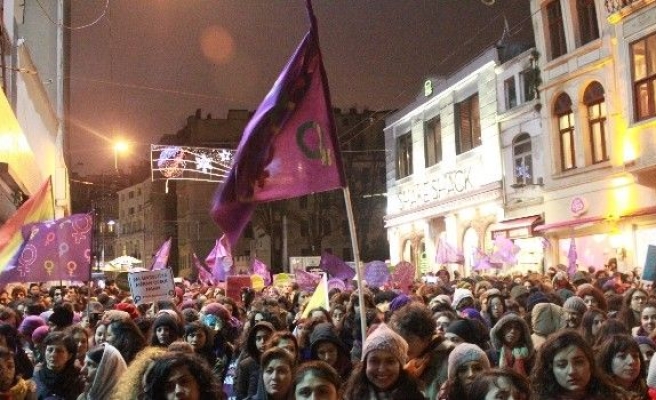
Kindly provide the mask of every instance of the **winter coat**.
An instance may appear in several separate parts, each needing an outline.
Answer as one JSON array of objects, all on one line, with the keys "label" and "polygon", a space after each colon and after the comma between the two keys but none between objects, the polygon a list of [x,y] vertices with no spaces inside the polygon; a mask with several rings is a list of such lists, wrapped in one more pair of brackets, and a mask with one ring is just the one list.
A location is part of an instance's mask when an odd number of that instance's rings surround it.
[{"label": "winter coat", "polygon": [[262,326],[270,329],[272,333],[276,331],[270,322],[261,321],[252,326],[248,333],[247,338],[245,352],[237,365],[237,370],[235,376],[233,389],[236,400],[241,400],[256,394],[258,385],[258,381],[261,370],[259,363],[260,352],[257,349],[255,341],[255,334]]},{"label": "winter coat", "polygon": [[315,360],[319,360],[317,350],[320,343],[327,342],[333,343],[337,347],[338,353],[338,358],[335,365],[333,366],[343,380],[347,380],[353,368],[349,352],[339,337],[333,324],[329,323],[322,323],[315,326],[310,336],[310,351],[311,359]]},{"label": "winter coat", "polygon": [[[423,354],[415,359],[411,360],[406,364],[405,369],[423,384],[423,392],[427,399],[435,399],[442,385],[447,381],[448,363],[448,359],[449,355],[455,346],[452,342],[436,335],[432,340],[428,347]],[[413,373],[415,369],[419,373]],[[422,364],[425,365],[421,371]]]},{"label": "winter coat", "polygon": [[542,344],[546,341],[547,337],[562,327],[564,320],[562,307],[551,303],[540,303],[534,307],[531,313],[531,321],[533,330],[533,334],[531,337],[536,350],[540,348]]},{"label": "winter coat", "polygon": [[[492,349],[487,352],[488,357],[492,365],[497,367],[502,365],[502,356],[504,344],[502,338],[502,333],[507,324],[515,322],[520,326],[522,335],[519,345],[513,349],[513,353],[519,348],[526,347],[526,354],[523,354],[524,369],[526,375],[530,374],[535,357],[535,352],[530,330],[526,323],[519,315],[511,313],[505,315],[490,329],[490,341],[492,345]],[[513,358],[516,358],[513,354]]]}]

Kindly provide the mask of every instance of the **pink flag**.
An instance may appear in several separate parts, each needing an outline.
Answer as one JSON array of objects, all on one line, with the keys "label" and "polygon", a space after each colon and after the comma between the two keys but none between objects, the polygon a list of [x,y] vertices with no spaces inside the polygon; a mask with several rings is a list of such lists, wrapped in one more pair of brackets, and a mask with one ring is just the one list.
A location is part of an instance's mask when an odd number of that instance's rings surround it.
[{"label": "pink flag", "polygon": [[568,260],[568,267],[567,271],[570,278],[577,272],[577,252],[575,240],[574,238],[571,238],[567,256]]},{"label": "pink flag", "polygon": [[262,277],[266,286],[270,285],[272,281],[270,271],[267,265],[265,264],[261,261],[256,258],[255,258],[253,262],[253,266],[252,267],[253,273],[258,275]]},{"label": "pink flag", "polygon": [[150,269],[152,271],[161,270],[166,269],[171,247],[172,239],[173,238],[169,238],[159,249],[155,255],[155,259]]},{"label": "pink flag", "polygon": [[299,268],[294,271],[295,277],[295,281],[299,286],[303,290],[309,291],[313,291],[321,280],[321,275],[305,271]]},{"label": "pink flag", "polygon": [[195,252],[192,255],[193,264],[197,270],[198,275],[198,279],[200,283],[208,286],[214,286],[213,278],[210,272],[202,265]]},{"label": "pink flag", "polygon": [[447,264],[451,263],[462,264],[464,263],[464,258],[463,254],[454,247],[440,237],[437,244],[437,249],[435,259],[436,263],[441,264]]},{"label": "pink flag", "polygon": [[517,259],[516,255],[522,249],[515,245],[513,241],[501,236],[497,236],[494,241],[495,245],[495,251],[491,254],[489,258],[492,263],[504,264],[509,264],[513,265],[517,264]]},{"label": "pink flag", "polygon": [[307,4],[311,22],[311,28],[246,127],[235,155],[233,166],[226,179],[216,192],[211,212],[215,221],[227,236],[229,245],[235,245],[249,220],[256,203],[292,198],[314,193],[345,187],[345,181],[336,133],[327,81],[319,46],[315,20],[309,0]]},{"label": "pink flag", "polygon": [[391,274],[391,280],[393,284],[406,294],[410,292],[410,289],[415,278],[416,270],[416,266],[408,262],[402,261],[397,264]]},{"label": "pink flag", "polygon": [[208,267],[212,272],[215,282],[222,281],[226,281],[226,277],[232,274],[234,268],[230,247],[227,243],[227,238],[225,234],[221,236],[221,238],[216,240],[216,244],[215,246],[207,257],[205,261]]}]

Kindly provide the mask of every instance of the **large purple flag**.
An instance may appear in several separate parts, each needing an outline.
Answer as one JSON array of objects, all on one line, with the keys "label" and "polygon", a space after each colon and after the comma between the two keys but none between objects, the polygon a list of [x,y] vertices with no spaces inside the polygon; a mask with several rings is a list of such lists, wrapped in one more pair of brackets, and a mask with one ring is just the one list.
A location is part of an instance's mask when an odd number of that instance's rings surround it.
[{"label": "large purple flag", "polygon": [[521,250],[519,246],[515,245],[513,241],[507,238],[501,236],[497,236],[494,241],[495,247],[495,251],[489,256],[489,260],[491,263],[506,264],[514,265],[518,263],[517,256],[518,252]]},{"label": "large purple flag", "polygon": [[441,237],[438,241],[435,259],[436,263],[440,264],[440,265],[452,263],[463,264],[464,262],[464,258],[463,254],[454,247],[444,240]]},{"label": "large purple flag", "polygon": [[93,220],[91,214],[75,214],[68,217],[52,221],[25,225],[22,230],[24,243],[17,261],[16,265],[7,267],[0,275],[0,284],[5,284],[10,282],[49,281],[65,280],[86,281],[90,280],[91,264],[91,248]]},{"label": "large purple flag", "polygon": [[364,277],[369,287],[381,287],[385,285],[389,282],[391,276],[388,267],[386,263],[382,261],[372,261],[364,265]]},{"label": "large purple flag", "polygon": [[207,257],[205,261],[208,267],[212,272],[215,282],[222,281],[226,281],[226,277],[233,274],[234,268],[230,247],[226,243],[227,239],[225,233],[221,238],[216,240],[216,244],[215,246]]},{"label": "large purple flag", "polygon": [[152,271],[167,269],[167,265],[171,247],[172,239],[173,238],[169,238],[168,240],[164,242],[157,252],[154,260],[152,265],[150,269]]},{"label": "large purple flag", "polygon": [[577,271],[577,252],[575,240],[574,238],[571,238],[567,256],[568,260],[568,267],[567,272],[571,279]]},{"label": "large purple flag", "polygon": [[255,258],[253,262],[252,267],[253,273],[258,275],[262,277],[266,286],[268,286],[272,284],[271,274],[268,266],[264,263],[256,258]]},{"label": "large purple flag", "polygon": [[337,278],[341,280],[350,280],[354,277],[356,273],[354,269],[349,266],[343,260],[336,256],[328,252],[324,252],[321,257],[320,264],[320,268],[329,273],[332,278]]},{"label": "large purple flag", "polygon": [[314,193],[345,187],[345,181],[336,133],[327,81],[319,46],[315,19],[308,0],[308,10],[312,24],[309,31],[246,127],[237,150],[231,171],[215,195],[211,212],[215,221],[228,237],[229,244],[234,246],[250,218],[256,203],[292,198]]},{"label": "large purple flag", "polygon": [[192,255],[193,264],[197,270],[198,275],[198,279],[200,283],[208,286],[214,286],[214,281],[211,273],[202,265],[195,252]]}]

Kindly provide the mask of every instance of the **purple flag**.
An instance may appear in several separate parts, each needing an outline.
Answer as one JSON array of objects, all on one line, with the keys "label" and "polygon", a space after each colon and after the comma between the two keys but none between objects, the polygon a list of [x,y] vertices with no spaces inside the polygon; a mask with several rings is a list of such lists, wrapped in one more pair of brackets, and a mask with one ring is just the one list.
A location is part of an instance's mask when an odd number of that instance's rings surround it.
[{"label": "purple flag", "polygon": [[270,271],[267,265],[265,264],[261,261],[255,258],[253,262],[252,269],[254,274],[261,276],[264,280],[265,285],[268,286],[270,285],[272,281]]},{"label": "purple flag", "polygon": [[451,263],[462,264],[464,263],[464,258],[463,254],[454,247],[440,237],[437,244],[437,249],[435,259],[436,263],[443,265]]},{"label": "purple flag", "polygon": [[381,287],[387,284],[390,278],[390,273],[388,268],[386,264],[382,261],[372,261],[364,265],[364,278],[366,281],[368,286],[373,287]]},{"label": "purple flag", "polygon": [[320,268],[329,273],[332,278],[336,278],[342,280],[350,280],[356,275],[355,270],[346,264],[343,260],[336,256],[328,252],[324,252],[321,257],[320,264]]},{"label": "purple flag", "polygon": [[299,268],[294,271],[295,277],[296,282],[302,290],[310,291],[314,291],[321,279],[321,275],[316,274],[307,272]]},{"label": "purple flag", "polygon": [[228,176],[215,194],[211,213],[215,221],[227,236],[229,244],[234,246],[250,218],[256,203],[292,198],[314,193],[345,187],[345,181],[336,133],[327,81],[319,46],[315,20],[308,0],[308,10],[312,24],[309,31],[258,108],[244,131]]},{"label": "purple flag", "polygon": [[504,264],[502,263],[514,265],[517,264],[517,259],[516,255],[522,249],[515,245],[513,241],[504,237],[499,236],[494,239],[495,250],[489,257],[490,262],[495,263]]},{"label": "purple flag", "polygon": [[227,240],[225,233],[221,238],[216,240],[216,244],[215,246],[207,257],[205,261],[208,267],[212,272],[215,282],[222,281],[226,281],[227,276],[234,274],[234,267],[231,253],[230,246],[226,244]]},{"label": "purple flag", "polygon": [[329,290],[333,289],[337,289],[341,291],[342,291],[346,290],[346,286],[343,280],[341,280],[337,278],[332,278],[327,281],[328,287]]},{"label": "purple flag", "polygon": [[91,248],[93,220],[91,214],[75,214],[68,217],[52,221],[25,225],[22,230],[24,242],[15,266],[8,266],[0,275],[0,283],[36,281],[48,281],[65,280],[86,281],[90,280],[91,264]]},{"label": "purple flag", "polygon": [[167,269],[167,265],[171,247],[172,239],[173,238],[169,238],[168,240],[164,242],[157,252],[154,260],[152,265],[150,269],[152,271]]},{"label": "purple flag", "polygon": [[568,267],[567,272],[571,279],[577,271],[577,252],[575,240],[574,238],[571,238],[569,247],[567,255],[568,263]]},{"label": "purple flag", "polygon": [[198,275],[198,279],[200,283],[208,286],[214,286],[213,278],[210,272],[202,265],[195,252],[192,255],[193,264],[197,270]]}]

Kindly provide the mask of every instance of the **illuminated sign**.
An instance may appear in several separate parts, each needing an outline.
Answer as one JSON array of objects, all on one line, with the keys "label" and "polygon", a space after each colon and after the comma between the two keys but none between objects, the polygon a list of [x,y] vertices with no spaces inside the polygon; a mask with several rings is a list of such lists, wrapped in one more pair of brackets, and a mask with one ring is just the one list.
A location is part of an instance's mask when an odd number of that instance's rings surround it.
[{"label": "illuminated sign", "polygon": [[398,196],[403,209],[434,201],[438,201],[459,194],[472,190],[474,186],[471,180],[471,166],[465,168],[454,170],[432,178],[424,182],[408,185],[401,186]]}]

